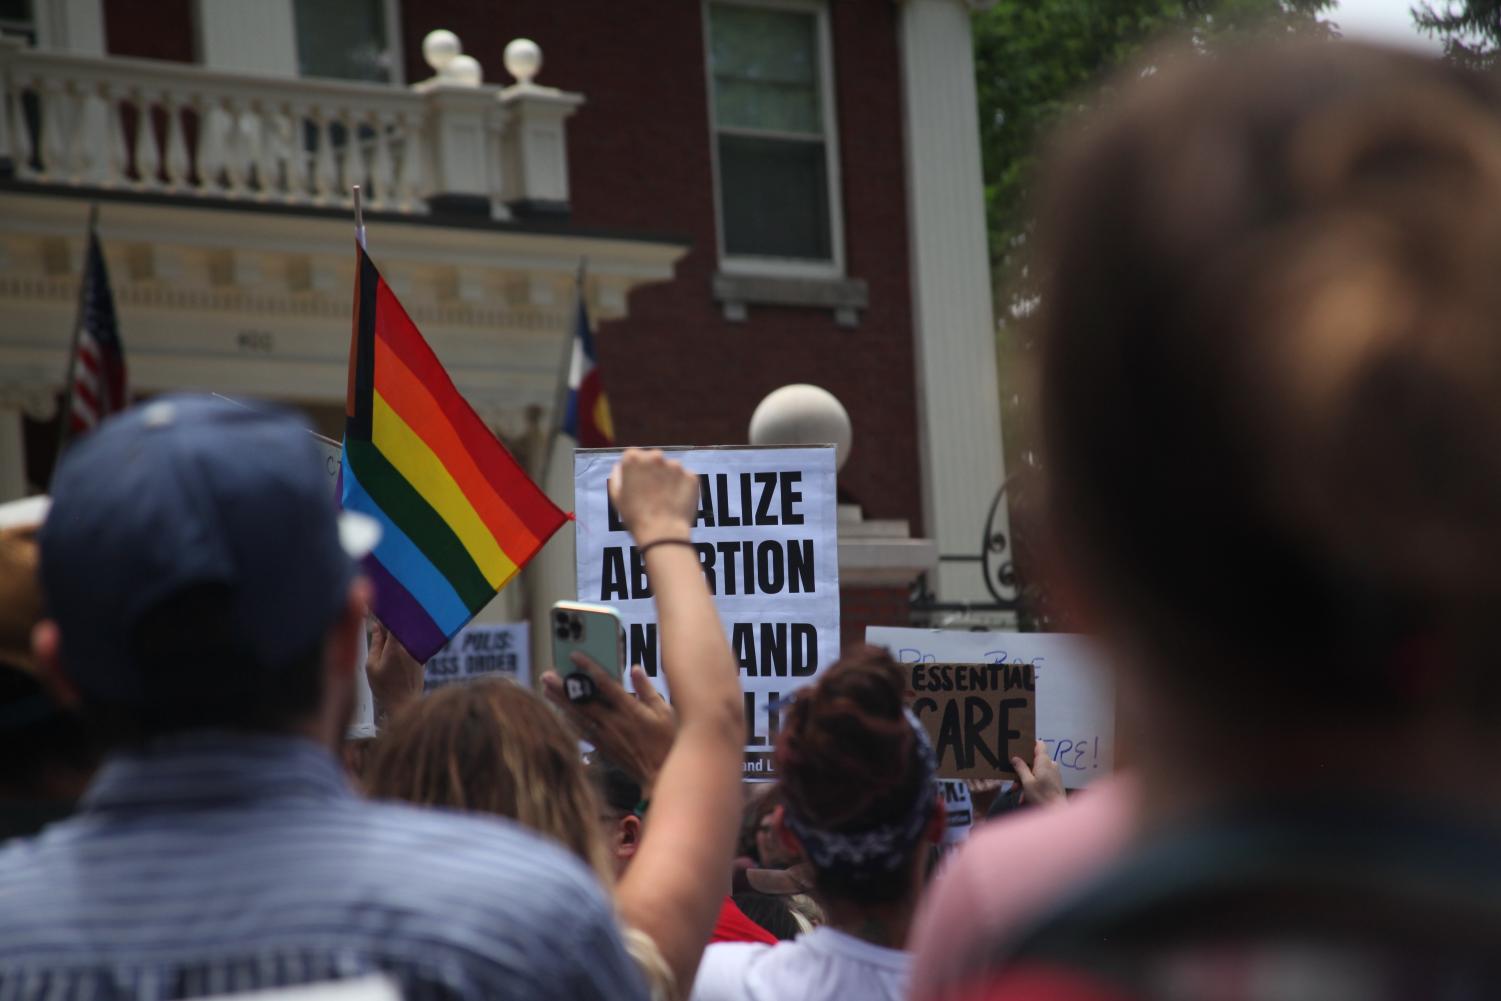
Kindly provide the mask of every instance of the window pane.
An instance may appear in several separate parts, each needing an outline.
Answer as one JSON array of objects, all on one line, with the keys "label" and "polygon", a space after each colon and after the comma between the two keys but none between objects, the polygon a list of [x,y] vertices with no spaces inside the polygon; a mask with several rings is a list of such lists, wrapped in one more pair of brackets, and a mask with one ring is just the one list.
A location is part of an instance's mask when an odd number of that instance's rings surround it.
[{"label": "window pane", "polygon": [[30,25],[33,20],[31,0],[0,0],[0,21],[21,25]]},{"label": "window pane", "polygon": [[392,81],[392,56],[386,30],[385,0],[295,0],[294,5],[297,39],[299,72],[302,76],[385,82]]},{"label": "window pane", "polygon": [[715,5],[710,8],[711,66],[714,82],[715,117],[718,127],[771,129],[817,135],[822,133],[820,104],[817,24],[815,14],[755,7]]},{"label": "window pane", "polygon": [[722,197],[725,252],[730,255],[750,255],[830,261],[831,256],[825,143],[720,135],[718,143]]}]

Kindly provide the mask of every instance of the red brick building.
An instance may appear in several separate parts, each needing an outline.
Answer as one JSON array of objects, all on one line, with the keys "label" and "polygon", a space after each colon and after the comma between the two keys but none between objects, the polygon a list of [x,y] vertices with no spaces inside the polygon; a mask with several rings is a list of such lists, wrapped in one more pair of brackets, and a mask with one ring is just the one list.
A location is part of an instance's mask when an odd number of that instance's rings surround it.
[{"label": "red brick building", "polygon": [[[205,186],[201,142],[176,188],[169,163],[145,185],[136,159],[110,184],[109,165],[84,159],[74,174],[101,178],[73,197],[76,209],[96,186],[119,198],[184,203],[183,230],[251,216],[191,214],[255,204],[269,250],[254,261],[232,240],[209,251],[154,249],[139,228],[110,242],[140,294],[127,289],[122,307],[128,348],[142,358],[145,391],[213,382],[186,340],[141,349],[131,338],[130,311],[153,281],[198,276],[212,288],[330,300],[318,364],[332,367],[343,264],[297,256],[298,226],[321,226],[314,240],[336,240],[337,197],[317,187],[325,147],[347,159],[349,147],[419,114],[426,117],[390,149],[397,160],[417,141],[431,147],[413,203],[390,199],[373,248],[404,299],[433,314],[423,328],[500,433],[521,443],[530,429],[523,411],[551,408],[550,379],[569,294],[567,261],[587,257],[600,363],[622,444],[743,443],[756,403],[782,384],[811,382],[832,392],[849,412],[855,444],[840,477],[841,494],[873,522],[905,521],[916,544],[895,525],[849,526],[844,635],[857,638],[868,622],[905,623],[907,585],[936,555],[972,555],[1002,474],[967,5],[963,0],[375,0],[156,0],[8,0],[0,28],[43,51],[64,49],[86,61],[36,69],[14,55],[7,88],[46,87],[47,75],[118,68],[121,89],[193,98],[193,78],[160,73],[150,59],[202,70],[215,107],[228,116],[228,157],[248,155],[245,192]],[[269,367],[295,328],[224,314],[226,329],[267,329],[271,358],[235,356],[244,389],[283,395],[332,424],[338,397],[327,376],[285,384]],[[422,42],[435,29],[452,30],[483,73],[485,107],[428,85]],[[508,42],[532,39],[544,56],[535,83],[583,103],[528,106],[504,69]],[[47,216],[68,182],[2,148],[18,164],[5,190]],[[63,281],[68,264],[47,263],[51,221],[8,233],[12,260]],[[946,601],[986,601],[972,564],[951,561],[928,575]],[[43,369],[66,345],[66,321],[47,345],[0,343],[0,352]],[[495,144],[473,184],[452,150]],[[305,167],[311,187],[264,197],[266,176],[300,179]],[[282,153],[268,152],[275,108],[287,117]],[[556,152],[527,138],[553,121],[561,124]],[[159,103],[153,112],[164,164],[173,144]],[[11,410],[46,410],[34,385]],[[298,79],[322,96],[300,111]],[[509,331],[490,345],[478,338],[487,322]],[[140,157],[137,128],[124,119],[123,140]],[[517,182],[517,167],[560,176]],[[404,102],[379,107],[377,86]],[[27,485],[13,475],[1,487],[14,494]],[[0,460],[24,447],[0,440]],[[384,150],[365,150],[372,175]]]}]

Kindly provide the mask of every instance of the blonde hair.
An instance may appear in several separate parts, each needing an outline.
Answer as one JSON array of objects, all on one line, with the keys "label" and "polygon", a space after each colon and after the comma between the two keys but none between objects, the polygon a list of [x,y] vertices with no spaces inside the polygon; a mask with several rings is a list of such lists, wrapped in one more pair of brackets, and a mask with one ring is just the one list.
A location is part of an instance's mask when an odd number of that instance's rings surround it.
[{"label": "blonde hair", "polygon": [[605,886],[613,884],[613,867],[600,825],[601,803],[579,754],[577,737],[540,697],[508,680],[486,679],[442,688],[403,710],[377,741],[365,780],[372,796],[508,817],[562,844],[591,867]]}]

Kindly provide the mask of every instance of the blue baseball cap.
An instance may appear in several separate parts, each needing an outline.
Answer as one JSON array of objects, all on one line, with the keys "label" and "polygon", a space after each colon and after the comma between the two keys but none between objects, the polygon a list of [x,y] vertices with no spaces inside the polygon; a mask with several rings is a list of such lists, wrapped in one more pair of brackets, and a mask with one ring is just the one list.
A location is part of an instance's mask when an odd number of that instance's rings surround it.
[{"label": "blue baseball cap", "polygon": [[218,397],[174,394],[136,406],[110,419],[65,452],[52,482],[52,503],[39,536],[41,580],[48,614],[59,624],[64,670],[86,700],[134,705],[144,699],[143,666],[131,654],[136,626],[151,608],[192,585],[217,584],[229,590],[236,643],[247,655],[242,661],[271,677],[316,646],[344,608],[359,556],[373,548],[380,529],[368,517],[337,511],[333,489],[315,439],[288,411],[249,408]]}]

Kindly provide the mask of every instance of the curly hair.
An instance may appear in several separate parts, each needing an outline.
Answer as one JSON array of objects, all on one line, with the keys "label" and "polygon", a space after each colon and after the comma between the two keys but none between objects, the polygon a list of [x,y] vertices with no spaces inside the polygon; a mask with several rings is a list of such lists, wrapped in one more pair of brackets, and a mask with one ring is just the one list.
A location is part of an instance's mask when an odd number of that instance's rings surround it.
[{"label": "curly hair", "polygon": [[[775,754],[780,790],[788,811],[813,827],[834,833],[861,833],[908,817],[926,775],[916,752],[916,736],[905,712],[906,674],[885,649],[869,646],[854,647],[794,700],[783,722]],[[906,889],[902,880],[852,866],[815,868],[820,891],[858,902],[871,903],[898,898]]]}]

